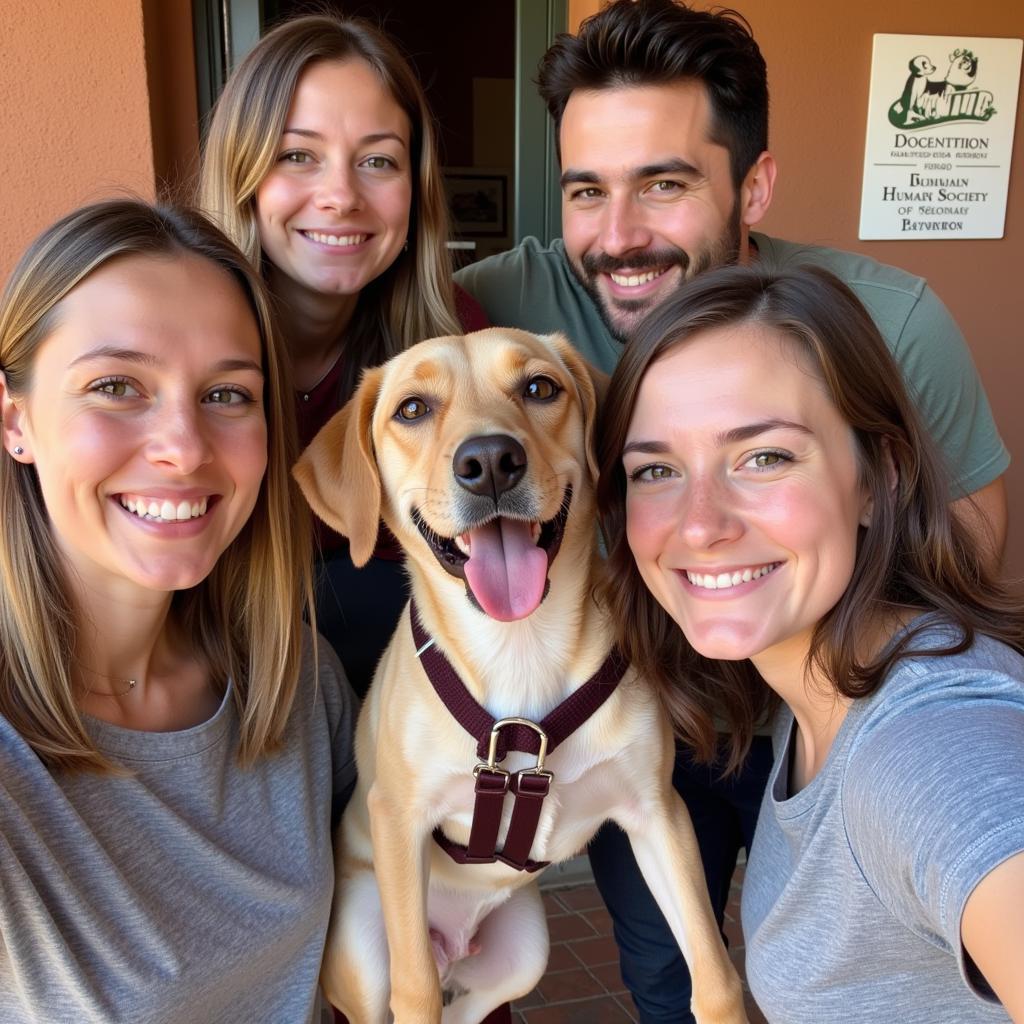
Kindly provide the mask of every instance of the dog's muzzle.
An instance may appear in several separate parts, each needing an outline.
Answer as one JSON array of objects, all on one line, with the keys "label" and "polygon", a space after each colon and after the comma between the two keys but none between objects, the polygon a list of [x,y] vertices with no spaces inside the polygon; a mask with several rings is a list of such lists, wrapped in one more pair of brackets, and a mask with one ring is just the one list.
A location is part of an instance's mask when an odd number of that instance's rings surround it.
[{"label": "dog's muzzle", "polygon": [[[530,520],[515,506],[520,503],[508,491],[495,501],[486,501],[487,511],[472,525],[468,525],[457,537],[446,537],[439,534],[428,525],[417,508],[412,511],[413,521],[440,564],[449,574],[465,581],[469,598],[483,613],[501,621],[510,621],[526,617],[540,604],[547,592],[547,574],[560,548],[572,500],[572,485],[566,487],[557,515],[545,521]],[[475,495],[475,501],[484,506],[485,499]]]}]

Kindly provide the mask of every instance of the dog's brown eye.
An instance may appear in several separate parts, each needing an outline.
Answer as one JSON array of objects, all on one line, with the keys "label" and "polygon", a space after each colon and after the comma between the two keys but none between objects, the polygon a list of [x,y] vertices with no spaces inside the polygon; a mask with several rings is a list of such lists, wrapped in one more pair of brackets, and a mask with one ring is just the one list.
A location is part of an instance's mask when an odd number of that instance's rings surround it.
[{"label": "dog's brown eye", "polygon": [[398,408],[396,412],[397,417],[406,421],[410,421],[418,419],[427,414],[430,410],[428,405],[421,399],[417,397],[413,397],[405,400]]},{"label": "dog's brown eye", "polygon": [[543,376],[530,378],[524,390],[524,397],[536,401],[547,401],[557,396],[561,389],[553,380]]}]

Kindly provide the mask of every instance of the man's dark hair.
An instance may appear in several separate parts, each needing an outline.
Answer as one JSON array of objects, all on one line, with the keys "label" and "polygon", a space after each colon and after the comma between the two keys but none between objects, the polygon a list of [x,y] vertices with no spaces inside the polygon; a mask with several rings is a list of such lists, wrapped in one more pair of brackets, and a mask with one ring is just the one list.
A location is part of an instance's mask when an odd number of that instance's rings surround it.
[{"label": "man's dark hair", "polygon": [[540,62],[537,83],[555,123],[556,139],[568,99],[574,91],[665,84],[687,79],[701,82],[707,90],[711,111],[710,140],[728,148],[734,184],[737,189],[760,154],[767,148],[768,96],[766,65],[745,18],[728,8],[712,12],[693,10],[673,0],[615,0],[602,10],[582,22],[578,35],[560,34]]}]

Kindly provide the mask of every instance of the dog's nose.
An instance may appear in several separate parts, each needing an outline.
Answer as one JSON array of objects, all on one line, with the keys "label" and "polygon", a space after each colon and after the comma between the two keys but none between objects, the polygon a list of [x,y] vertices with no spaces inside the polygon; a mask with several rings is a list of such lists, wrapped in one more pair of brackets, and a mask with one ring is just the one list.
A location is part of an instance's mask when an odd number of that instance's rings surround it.
[{"label": "dog's nose", "polygon": [[455,476],[461,486],[472,493],[492,497],[496,502],[501,495],[515,487],[524,474],[527,464],[526,452],[520,443],[510,436],[500,434],[472,437],[460,444],[453,457],[453,468]]}]

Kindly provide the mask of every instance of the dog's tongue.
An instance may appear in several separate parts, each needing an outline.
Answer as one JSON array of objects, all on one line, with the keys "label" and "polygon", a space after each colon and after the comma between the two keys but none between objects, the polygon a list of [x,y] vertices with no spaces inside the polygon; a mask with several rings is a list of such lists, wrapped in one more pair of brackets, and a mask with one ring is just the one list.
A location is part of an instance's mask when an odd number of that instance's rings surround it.
[{"label": "dog's tongue", "polygon": [[499,621],[510,621],[524,618],[534,611],[542,599],[547,575],[548,561],[546,553],[534,543],[529,522],[500,518],[470,532],[469,558],[464,567],[465,576],[474,596],[486,614]]}]

